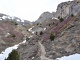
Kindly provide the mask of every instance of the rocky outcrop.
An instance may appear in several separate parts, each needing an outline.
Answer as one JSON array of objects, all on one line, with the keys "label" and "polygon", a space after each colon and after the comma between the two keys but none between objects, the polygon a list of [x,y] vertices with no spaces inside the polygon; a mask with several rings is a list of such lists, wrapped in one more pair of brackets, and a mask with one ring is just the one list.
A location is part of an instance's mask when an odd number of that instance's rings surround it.
[{"label": "rocky outcrop", "polygon": [[66,18],[72,15],[73,14],[75,16],[79,13],[80,9],[80,0],[76,0],[72,1],[69,1],[60,3],[57,7],[57,8],[56,12],[51,12],[53,13],[47,12],[42,13],[38,19],[36,19],[38,20],[34,22],[37,24],[38,23],[44,22],[44,21],[54,17],[59,18],[57,17],[61,17],[65,19]]},{"label": "rocky outcrop", "polygon": [[49,19],[55,17],[55,12],[49,13],[51,12],[45,12],[41,14],[37,21],[34,22],[36,23],[40,23],[44,22],[44,21]]},{"label": "rocky outcrop", "polygon": [[70,14],[77,15],[79,13],[80,9],[80,0],[75,0],[73,1],[63,2],[58,5],[56,13],[56,17],[60,17],[64,18],[70,16],[72,15]]},{"label": "rocky outcrop", "polygon": [[56,13],[56,17],[65,17],[71,14],[70,12],[70,8],[72,3],[72,1],[67,1],[69,2],[64,2],[58,5]]}]

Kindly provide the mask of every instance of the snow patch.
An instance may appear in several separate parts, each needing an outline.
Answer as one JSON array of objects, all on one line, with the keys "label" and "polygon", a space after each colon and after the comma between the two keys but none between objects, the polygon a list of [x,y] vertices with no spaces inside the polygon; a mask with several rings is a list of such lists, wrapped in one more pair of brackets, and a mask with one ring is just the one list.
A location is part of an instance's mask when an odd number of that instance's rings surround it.
[{"label": "snow patch", "polygon": [[59,58],[56,59],[63,60],[80,60],[80,54],[76,54],[78,53],[71,55],[70,56],[66,56]]},{"label": "snow patch", "polygon": [[32,36],[32,35],[28,37],[30,38],[34,36]]},{"label": "snow patch", "polygon": [[10,34],[11,33],[6,33],[5,37],[8,37]]},{"label": "snow patch", "polygon": [[44,32],[46,29],[47,28],[44,28]]},{"label": "snow patch", "polygon": [[26,40],[24,40],[24,41],[18,44],[8,48],[4,51],[1,52],[0,57],[1,60],[5,60],[5,58],[7,58],[9,53],[12,52],[13,49],[17,49],[20,44],[22,44],[26,43]]},{"label": "snow patch", "polygon": [[55,19],[57,20],[59,19],[54,17],[51,19]]},{"label": "snow patch", "polygon": [[31,32],[32,32],[32,28],[34,28],[34,26],[33,26],[29,29],[27,30]]}]

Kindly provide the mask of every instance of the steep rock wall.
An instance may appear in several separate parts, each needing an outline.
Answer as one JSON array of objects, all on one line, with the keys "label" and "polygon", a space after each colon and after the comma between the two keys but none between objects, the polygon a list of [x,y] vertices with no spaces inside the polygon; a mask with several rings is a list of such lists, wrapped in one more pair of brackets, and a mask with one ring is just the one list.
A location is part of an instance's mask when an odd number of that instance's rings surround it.
[{"label": "steep rock wall", "polygon": [[56,13],[56,17],[60,17],[64,18],[70,16],[71,14],[76,15],[77,15],[78,12],[79,14],[80,8],[80,0],[75,0],[73,1],[63,2],[58,5]]}]

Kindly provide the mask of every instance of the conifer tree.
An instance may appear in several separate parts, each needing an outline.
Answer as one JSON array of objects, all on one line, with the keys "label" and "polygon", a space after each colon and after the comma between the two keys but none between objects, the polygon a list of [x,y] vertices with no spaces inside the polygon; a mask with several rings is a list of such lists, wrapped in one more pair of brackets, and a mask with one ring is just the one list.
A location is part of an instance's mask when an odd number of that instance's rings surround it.
[{"label": "conifer tree", "polygon": [[4,60],[20,60],[20,57],[18,51],[14,50],[12,50],[12,51],[9,55],[7,59]]}]

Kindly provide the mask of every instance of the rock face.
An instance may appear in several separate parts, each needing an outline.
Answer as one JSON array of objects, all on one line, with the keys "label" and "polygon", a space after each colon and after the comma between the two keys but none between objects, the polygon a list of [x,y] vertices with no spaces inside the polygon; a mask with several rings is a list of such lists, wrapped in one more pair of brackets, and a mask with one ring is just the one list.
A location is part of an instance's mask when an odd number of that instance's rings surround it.
[{"label": "rock face", "polygon": [[58,5],[56,13],[56,17],[65,17],[69,15],[70,14],[72,14],[68,12],[70,12],[70,9],[72,2],[68,1],[70,2],[64,2]]},{"label": "rock face", "polygon": [[71,14],[76,15],[77,15],[78,12],[79,14],[80,8],[80,0],[73,0],[75,1],[62,2],[62,3],[58,5],[56,13],[56,17],[60,17],[64,18],[71,15]]},{"label": "rock face", "polygon": [[66,18],[72,15],[73,14],[75,16],[79,13],[80,9],[80,0],[75,0],[73,1],[69,1],[60,3],[57,7],[57,8],[56,12],[51,12],[53,13],[47,12],[45,12],[41,14],[37,21],[34,22],[37,23],[44,22],[44,21],[54,17],[58,18],[59,17]]},{"label": "rock face", "polygon": [[51,12],[45,12],[41,14],[37,21],[34,22],[37,23],[44,22],[44,21],[49,19],[55,17],[55,12],[49,13]]}]

